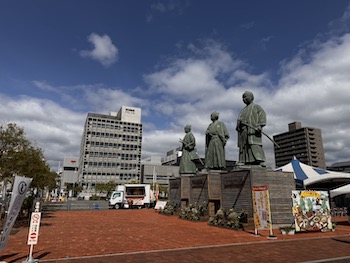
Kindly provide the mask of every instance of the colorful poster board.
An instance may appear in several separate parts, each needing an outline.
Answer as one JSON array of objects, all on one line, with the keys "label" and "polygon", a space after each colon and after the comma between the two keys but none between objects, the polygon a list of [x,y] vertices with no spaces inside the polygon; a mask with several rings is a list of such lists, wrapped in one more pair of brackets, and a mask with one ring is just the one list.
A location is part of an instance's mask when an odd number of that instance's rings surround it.
[{"label": "colorful poster board", "polygon": [[327,191],[314,191],[302,190],[300,191],[296,190],[292,192],[292,196],[293,206],[292,210],[295,221],[295,229],[297,232],[304,231],[321,231],[330,230],[333,228],[331,218],[329,200],[329,195]]},{"label": "colorful poster board", "polygon": [[271,218],[270,203],[269,199],[268,186],[253,186],[252,190],[254,217],[255,229],[263,230],[264,229],[269,229],[269,222],[271,222]]}]

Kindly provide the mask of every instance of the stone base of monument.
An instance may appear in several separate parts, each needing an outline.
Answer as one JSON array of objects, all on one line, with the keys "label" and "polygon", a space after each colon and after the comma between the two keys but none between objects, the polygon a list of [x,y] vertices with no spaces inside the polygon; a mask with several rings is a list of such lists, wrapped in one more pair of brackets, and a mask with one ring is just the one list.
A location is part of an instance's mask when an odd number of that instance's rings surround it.
[{"label": "stone base of monument", "polygon": [[253,209],[252,190],[253,186],[268,186],[269,191],[272,221],[273,225],[291,224],[293,222],[291,193],[295,188],[294,174],[290,172],[277,172],[272,170],[253,167],[241,167],[241,168],[226,172],[209,171],[205,173],[192,176],[181,176],[180,178],[170,179],[169,184],[169,202],[175,204],[183,208],[190,204],[197,205],[207,204],[209,215],[212,216],[221,208],[228,209],[232,208],[239,213],[243,211],[247,212],[249,221],[253,218]]}]

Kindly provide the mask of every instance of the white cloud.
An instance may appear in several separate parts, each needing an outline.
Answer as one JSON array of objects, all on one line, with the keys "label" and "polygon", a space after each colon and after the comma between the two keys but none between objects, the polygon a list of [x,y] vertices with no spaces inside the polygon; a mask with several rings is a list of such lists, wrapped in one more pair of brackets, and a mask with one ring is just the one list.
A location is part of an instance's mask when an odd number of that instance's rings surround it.
[{"label": "white cloud", "polygon": [[147,102],[143,99],[131,95],[118,87],[106,87],[102,84],[91,84],[87,85],[83,84],[72,86],[54,86],[44,81],[33,81],[34,86],[46,91],[58,94],[61,99],[61,104],[69,105],[72,108],[77,110],[94,111],[108,114],[111,111],[118,111],[121,105],[126,105],[140,107],[146,106]]},{"label": "white cloud", "polygon": [[118,60],[118,49],[112,42],[111,38],[107,35],[105,35],[101,36],[95,33],[93,33],[88,37],[88,41],[93,45],[93,49],[91,50],[84,50],[80,51],[80,55],[85,58],[90,58],[99,62],[104,66],[107,67],[111,66],[114,63]]},{"label": "white cloud", "polygon": [[143,134],[142,148],[142,152],[143,156],[160,155],[160,146],[165,150],[162,155],[162,156],[166,154],[166,151],[168,151],[175,148],[180,146],[179,140],[182,136],[182,135],[179,131],[177,132],[173,130],[154,130],[154,131]]},{"label": "white cloud", "polygon": [[[333,37],[324,43],[320,43],[317,47],[313,44],[313,49],[312,53],[306,53],[307,51],[303,50],[294,58],[284,66],[285,72],[280,81],[277,91],[272,99],[274,103],[269,104],[268,108],[275,115],[275,119],[288,121],[299,120],[303,122],[304,126],[314,127],[322,129],[327,163],[330,164],[337,161],[348,160],[348,147],[350,144],[350,139],[343,134],[350,134],[350,127],[347,125],[350,121],[350,107],[348,103],[350,92],[348,88],[350,81],[349,71],[350,65],[350,35],[346,34],[340,37]],[[279,129],[273,132],[281,132],[283,127],[286,131],[286,124],[275,126]]]},{"label": "white cloud", "polygon": [[182,100],[196,100],[208,95],[208,93],[212,94],[216,89],[220,88],[220,85],[213,75],[213,73],[209,65],[203,61],[179,61],[170,68],[164,70],[150,75],[145,78],[149,85],[158,92],[170,95]]},{"label": "white cloud", "polygon": [[84,101],[90,105],[90,107],[98,111],[99,112],[108,113],[111,111],[118,111],[121,105],[125,105],[132,106],[141,107],[146,105],[146,103],[143,99],[132,96],[118,88],[108,88],[101,87],[97,88],[84,89],[84,97],[85,97]]},{"label": "white cloud", "polygon": [[187,49],[190,53],[191,57],[185,59],[181,58],[173,58],[167,66],[157,72],[145,76],[145,80],[153,92],[163,94],[167,96],[170,95],[172,100],[189,101],[193,102],[198,100],[207,101],[208,98],[219,97],[219,94],[225,93],[224,84],[228,81],[233,81],[225,75],[231,74],[239,67],[244,67],[244,63],[239,60],[234,58],[218,43],[214,41],[204,41],[204,48],[199,48],[192,44],[188,45]]},{"label": "white cloud", "polygon": [[292,67],[286,66],[292,69],[281,78],[279,90],[276,94],[276,107],[280,107],[284,105],[293,103],[296,110],[295,114],[303,115],[306,111],[310,119],[317,117],[318,121],[327,120],[331,115],[334,123],[339,121],[339,116],[345,117],[343,113],[345,110],[345,115],[349,108],[348,103],[348,96],[349,92],[348,85],[350,78],[348,71],[350,67],[350,60],[346,54],[350,54],[350,35],[345,35],[338,39],[333,39],[321,45],[318,52],[305,62],[302,58],[297,58],[299,64],[295,64],[295,58],[291,63],[294,65]]},{"label": "white cloud", "polygon": [[18,99],[12,99],[2,95],[0,98],[0,114],[5,124],[11,122],[15,123],[19,126],[24,128],[26,135],[31,141],[44,150],[45,157],[50,165],[56,169],[59,161],[62,161],[64,156],[78,156],[79,152],[79,144],[81,137],[85,118],[85,114],[78,113],[67,109],[56,104],[51,101],[25,97]]},{"label": "white cloud", "polygon": [[32,81],[33,85],[44,91],[57,92],[57,89],[51,85],[46,82],[47,81],[41,81],[36,80]]}]

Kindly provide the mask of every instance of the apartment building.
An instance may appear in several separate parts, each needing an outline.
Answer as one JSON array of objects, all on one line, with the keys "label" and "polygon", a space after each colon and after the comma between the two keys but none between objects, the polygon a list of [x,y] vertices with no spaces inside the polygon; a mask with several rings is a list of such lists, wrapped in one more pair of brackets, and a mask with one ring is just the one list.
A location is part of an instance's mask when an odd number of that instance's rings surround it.
[{"label": "apartment building", "polygon": [[273,136],[273,138],[280,147],[274,146],[275,157],[275,161],[276,167],[280,167],[288,163],[292,160],[294,156],[301,162],[309,165],[314,167],[318,167],[324,169],[326,168],[322,136],[322,130],[317,128],[303,127],[302,126],[301,122],[294,122],[289,124],[289,131]]}]

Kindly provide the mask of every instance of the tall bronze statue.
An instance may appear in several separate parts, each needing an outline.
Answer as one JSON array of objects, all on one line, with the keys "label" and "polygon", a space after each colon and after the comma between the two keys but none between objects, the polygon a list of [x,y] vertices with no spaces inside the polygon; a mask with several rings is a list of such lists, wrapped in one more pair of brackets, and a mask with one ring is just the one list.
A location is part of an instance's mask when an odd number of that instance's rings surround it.
[{"label": "tall bronze statue", "polygon": [[229,138],[229,134],[226,127],[224,123],[219,121],[219,112],[212,112],[211,117],[212,123],[208,127],[206,131],[206,137],[205,166],[206,168],[216,170],[224,169],[226,166],[225,151],[225,147],[226,143]]},{"label": "tall bronze statue", "polygon": [[194,160],[197,159],[197,154],[195,150],[196,142],[195,138],[191,131],[191,126],[187,124],[184,128],[185,134],[184,138],[179,140],[182,144],[182,153],[180,161],[180,168],[179,170],[180,174],[195,174],[197,171],[196,164],[195,166]]},{"label": "tall bronze statue", "polygon": [[236,129],[238,133],[239,161],[238,165],[242,165],[246,164],[251,165],[259,165],[266,168],[266,162],[265,156],[262,145],[262,130],[266,123],[266,114],[262,107],[258,105],[253,103],[254,99],[253,93],[247,90],[243,95],[243,101],[246,105],[241,111],[238,117],[237,121],[237,125]]}]

